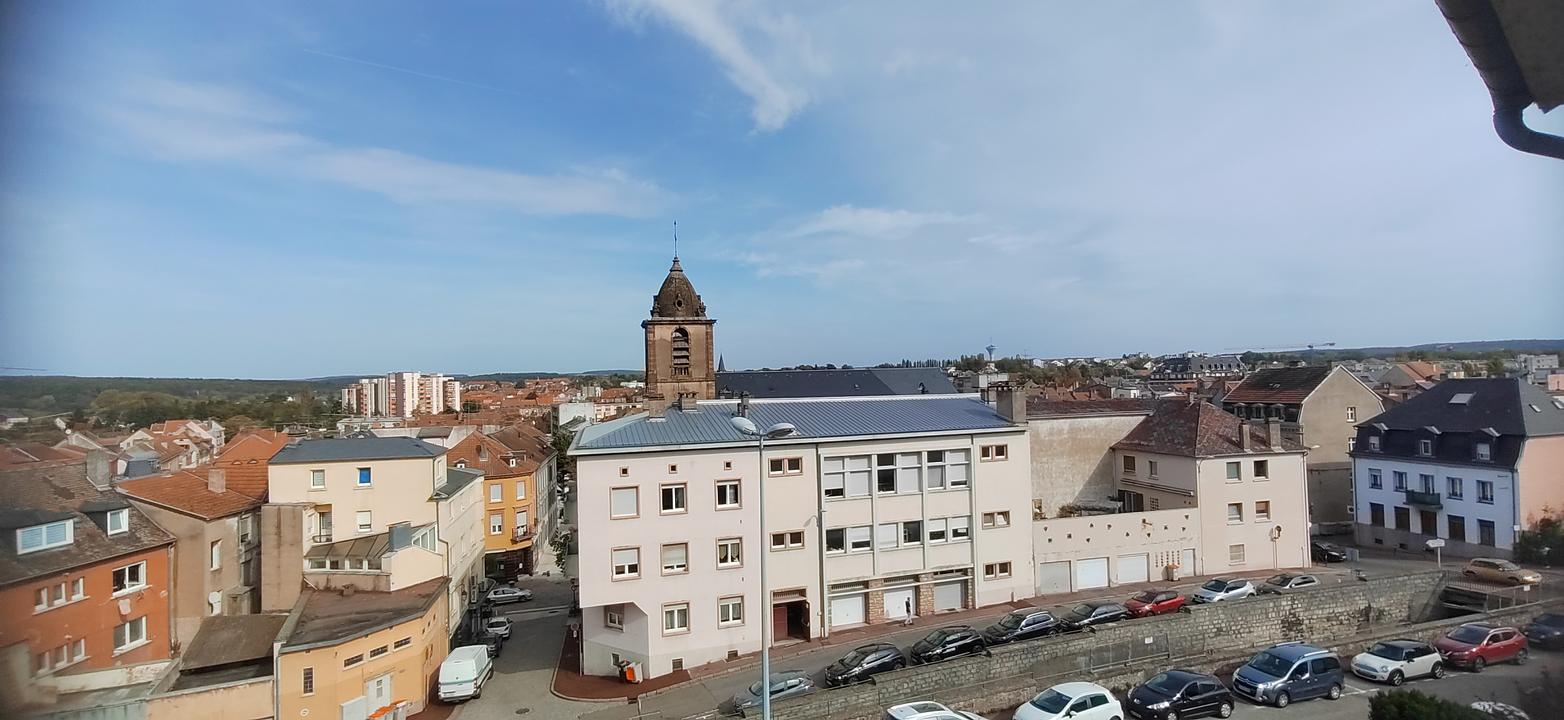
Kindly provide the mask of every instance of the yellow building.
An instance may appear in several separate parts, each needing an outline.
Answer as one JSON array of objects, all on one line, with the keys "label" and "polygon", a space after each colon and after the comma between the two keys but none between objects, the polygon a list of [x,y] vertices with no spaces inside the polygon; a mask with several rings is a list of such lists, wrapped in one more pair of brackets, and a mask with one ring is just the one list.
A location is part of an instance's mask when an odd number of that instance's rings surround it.
[{"label": "yellow building", "polygon": [[509,582],[522,574],[531,574],[539,563],[534,548],[542,537],[540,530],[543,520],[539,493],[550,481],[552,448],[545,434],[524,423],[489,434],[473,432],[446,452],[449,467],[481,470],[484,474],[484,486],[482,494],[485,541],[485,576]]}]

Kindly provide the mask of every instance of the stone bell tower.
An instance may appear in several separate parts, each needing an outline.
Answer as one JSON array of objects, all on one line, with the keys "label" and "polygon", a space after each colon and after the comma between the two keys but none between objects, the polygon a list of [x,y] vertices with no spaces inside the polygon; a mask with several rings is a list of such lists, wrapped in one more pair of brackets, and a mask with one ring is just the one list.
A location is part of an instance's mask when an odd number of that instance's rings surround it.
[{"label": "stone bell tower", "polygon": [[646,344],[646,398],[648,410],[658,416],[670,405],[681,400],[697,400],[714,399],[716,395],[713,342],[714,319],[707,318],[705,305],[682,270],[679,258],[675,256],[668,274],[654,298],[649,319],[642,322]]}]

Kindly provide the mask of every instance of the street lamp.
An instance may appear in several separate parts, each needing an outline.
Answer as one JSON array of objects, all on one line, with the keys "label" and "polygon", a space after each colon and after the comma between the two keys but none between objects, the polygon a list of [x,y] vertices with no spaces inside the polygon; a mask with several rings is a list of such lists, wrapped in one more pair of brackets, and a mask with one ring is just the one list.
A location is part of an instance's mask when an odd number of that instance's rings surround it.
[{"label": "street lamp", "polygon": [[759,556],[760,593],[762,602],[761,633],[761,720],[771,720],[770,700],[770,639],[772,624],[769,593],[766,580],[767,551],[768,547],[765,526],[765,500],[764,479],[766,475],[764,449],[766,440],[782,438],[795,433],[795,427],[789,423],[777,423],[762,432],[752,420],[743,416],[735,416],[730,419],[733,427],[744,436],[757,438],[758,447],[758,469],[757,484],[759,491],[758,507],[759,517],[759,541],[757,545]]}]

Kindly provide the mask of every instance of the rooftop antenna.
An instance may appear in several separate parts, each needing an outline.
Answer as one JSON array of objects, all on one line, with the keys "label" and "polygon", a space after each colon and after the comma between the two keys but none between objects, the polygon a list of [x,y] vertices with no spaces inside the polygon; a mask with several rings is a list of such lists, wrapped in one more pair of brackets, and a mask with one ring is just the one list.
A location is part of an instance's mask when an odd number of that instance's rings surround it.
[{"label": "rooftop antenna", "polygon": [[677,221],[673,221],[673,244],[674,251],[673,253],[675,261],[678,259],[677,241]]}]

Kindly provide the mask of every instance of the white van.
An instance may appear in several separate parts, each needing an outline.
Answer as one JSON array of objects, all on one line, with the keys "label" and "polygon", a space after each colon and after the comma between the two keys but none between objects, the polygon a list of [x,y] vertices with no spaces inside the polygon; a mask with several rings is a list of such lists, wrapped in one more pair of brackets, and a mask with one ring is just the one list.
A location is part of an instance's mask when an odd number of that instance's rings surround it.
[{"label": "white van", "polygon": [[463,701],[480,697],[483,684],[489,679],[492,673],[492,661],[489,656],[487,647],[483,645],[470,645],[455,648],[441,664],[438,679],[438,697],[441,701],[450,702]]}]

